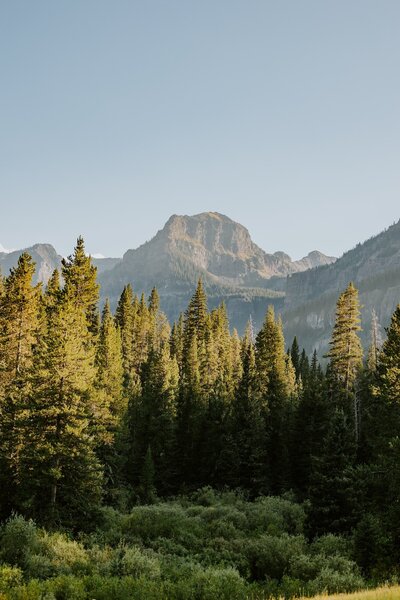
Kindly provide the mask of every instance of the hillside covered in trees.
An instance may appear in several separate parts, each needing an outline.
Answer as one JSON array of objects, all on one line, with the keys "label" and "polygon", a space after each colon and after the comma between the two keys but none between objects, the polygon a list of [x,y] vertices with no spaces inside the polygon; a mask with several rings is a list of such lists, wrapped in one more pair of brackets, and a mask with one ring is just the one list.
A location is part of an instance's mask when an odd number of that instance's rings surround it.
[{"label": "hillside covered in trees", "polygon": [[372,323],[369,349],[364,357],[360,339],[360,309],[357,289],[348,281],[337,301],[327,369],[321,367],[316,352],[309,358],[296,337],[285,344],[281,322],[271,306],[258,333],[250,321],[242,338],[230,328],[224,303],[210,311],[201,279],[184,313],[171,325],[160,309],[156,287],[148,298],[136,296],[130,285],[124,287],[113,315],[108,301],[99,316],[99,288],[96,271],[80,237],[73,254],[53,273],[45,289],[33,282],[35,264],[26,252],[0,284],[0,496],[0,598],[27,598],[246,598],[355,589],[399,575],[400,557],[400,518],[398,502],[400,491],[400,306],[396,309],[382,345],[376,318]]}]

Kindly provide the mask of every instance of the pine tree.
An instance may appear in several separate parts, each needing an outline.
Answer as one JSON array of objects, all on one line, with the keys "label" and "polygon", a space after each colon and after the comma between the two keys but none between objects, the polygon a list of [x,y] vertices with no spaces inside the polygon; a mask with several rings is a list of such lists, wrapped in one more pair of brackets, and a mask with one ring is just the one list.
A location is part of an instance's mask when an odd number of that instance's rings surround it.
[{"label": "pine tree", "polygon": [[178,455],[180,475],[182,482],[193,487],[198,487],[199,481],[198,472],[200,464],[199,455],[199,446],[201,439],[202,430],[204,418],[204,405],[201,394],[200,363],[199,358],[197,337],[195,332],[191,339],[191,342],[186,354],[182,378],[181,377],[177,416],[177,433]]},{"label": "pine tree", "polygon": [[149,445],[143,461],[140,478],[140,483],[139,492],[141,501],[146,504],[152,504],[156,499],[156,489],[154,485],[154,475],[155,471],[151,448]]},{"label": "pine tree", "polygon": [[195,293],[191,299],[185,315],[184,326],[185,351],[191,346],[192,339],[195,334],[199,346],[205,338],[208,324],[207,298],[203,287],[202,280],[199,279]]},{"label": "pine tree", "polygon": [[24,253],[19,257],[17,266],[11,269],[10,274],[5,280],[3,297],[1,297],[0,314],[0,390],[3,396],[9,385],[17,380],[21,380],[26,370],[30,366],[33,346],[36,342],[39,315],[41,291],[40,285],[32,287],[32,280],[35,270],[35,264],[29,254]]},{"label": "pine tree", "polygon": [[373,421],[373,426],[375,429],[375,441],[376,445],[375,454],[383,453],[388,444],[397,436],[400,429],[400,303],[392,316],[390,325],[387,329],[387,337],[378,356],[378,362],[372,389],[374,402]]},{"label": "pine tree", "polygon": [[354,388],[355,381],[362,366],[362,348],[358,333],[361,329],[360,324],[360,308],[358,298],[358,292],[351,282],[346,289],[339,297],[336,309],[336,319],[330,343],[330,350],[327,356],[330,360],[330,365],[332,376],[347,393],[351,392]]},{"label": "pine tree", "polygon": [[358,333],[361,329],[360,324],[360,309],[357,290],[351,282],[346,289],[339,297],[336,308],[336,318],[330,343],[330,350],[327,356],[330,360],[329,370],[333,391],[333,395],[342,407],[348,411],[352,405],[355,436],[358,442],[360,434],[360,395],[357,388],[357,380],[362,368],[363,351]]},{"label": "pine tree", "polygon": [[174,324],[172,328],[170,339],[171,356],[175,358],[178,364],[179,372],[180,377],[182,377],[183,366],[184,346],[184,317],[182,313],[181,313],[178,319]]},{"label": "pine tree", "polygon": [[134,336],[135,322],[138,308],[134,301],[135,300],[131,286],[128,284],[122,291],[117,307],[115,315],[115,321],[120,332],[121,338],[122,357],[123,363],[124,385],[127,394],[129,394],[135,386],[136,382],[136,376],[133,343],[134,345]]},{"label": "pine tree", "polygon": [[379,352],[382,345],[382,338],[378,318],[375,309],[372,309],[371,316],[370,346],[368,351],[367,364],[368,369],[372,372],[376,372],[378,363]]},{"label": "pine tree", "polygon": [[256,353],[257,395],[261,404],[266,424],[266,440],[268,477],[272,493],[278,493],[289,486],[289,475],[290,471],[289,460],[289,427],[292,420],[292,404],[291,399],[293,379],[288,379],[287,357],[284,346],[284,339],[280,320],[276,322],[273,308],[269,306],[263,326],[256,338]]},{"label": "pine tree", "polygon": [[34,349],[37,343],[41,324],[41,290],[40,285],[33,287],[31,282],[36,267],[29,254],[24,253],[19,257],[17,266],[11,270],[4,283],[4,292],[0,298],[0,416],[1,426],[0,449],[0,489],[4,494],[0,492],[1,511],[5,516],[12,507],[20,480],[20,457],[24,442],[24,436],[21,425],[26,408],[26,399],[29,389],[29,371],[31,367]]},{"label": "pine tree", "polygon": [[65,284],[64,291],[68,299],[76,307],[84,312],[89,330],[92,335],[96,336],[98,332],[99,326],[98,301],[99,297],[99,286],[97,283],[97,268],[91,264],[91,256],[86,256],[83,237],[78,237],[76,246],[73,254],[66,259],[62,259],[62,273]]},{"label": "pine tree", "polygon": [[91,399],[93,416],[91,427],[96,444],[96,452],[103,465],[108,486],[115,488],[121,467],[121,459],[118,455],[117,447],[127,409],[127,401],[123,386],[122,346],[120,332],[111,313],[110,306],[107,300],[103,309],[95,359],[96,373],[94,388]]},{"label": "pine tree", "polygon": [[223,481],[232,487],[240,487],[250,491],[255,496],[268,492],[266,456],[265,425],[260,404],[255,393],[256,387],[256,364],[254,346],[248,333],[243,340],[242,349],[242,376],[231,408],[229,433],[225,436],[225,447],[220,459],[225,468]]},{"label": "pine tree", "polygon": [[21,473],[20,498],[23,506],[29,506],[29,514],[54,522],[59,520],[66,524],[73,525],[84,522],[98,505],[101,495],[101,469],[94,452],[95,441],[92,436],[90,425],[93,419],[91,395],[95,375],[94,352],[90,343],[91,335],[85,314],[69,296],[63,296],[59,303],[48,314],[47,325],[40,338],[34,354],[30,378],[31,390],[26,409],[26,417],[23,425],[24,435],[24,445],[21,458]]},{"label": "pine tree", "polygon": [[[400,304],[392,316],[386,339],[377,355],[377,361],[376,368],[369,370],[369,386],[370,396],[364,421],[363,433],[367,444],[367,458],[371,464],[371,478],[368,495],[371,501],[374,519],[379,523],[379,532],[386,541],[384,550],[386,555],[391,557],[390,564],[397,564],[400,558],[399,546],[400,542],[400,512],[399,508],[400,482],[400,445],[399,441],[400,419]],[[376,546],[376,535],[369,539],[369,544]],[[376,335],[372,335],[372,343],[377,346]]]},{"label": "pine tree", "polygon": [[152,457],[154,469],[154,484],[157,490],[163,493],[170,492],[175,484],[176,470],[173,463],[176,457],[175,437],[178,387],[178,367],[175,359],[170,356],[169,344],[165,344],[160,350],[151,349],[147,361],[143,366],[141,374],[142,382],[140,396],[136,399],[134,411],[131,415],[130,425],[133,459],[133,482],[135,483],[140,475],[145,454],[149,446],[152,448]]},{"label": "pine tree", "polygon": [[290,354],[292,363],[295,370],[297,380],[300,378],[301,374],[301,370],[300,366],[301,366],[300,360],[301,360],[299,347],[297,339],[297,337],[295,336],[290,350]]},{"label": "pine tree", "polygon": [[309,495],[311,506],[309,516],[309,522],[310,532],[312,536],[330,533],[342,534],[350,532],[356,521],[357,517],[356,490],[353,468],[356,455],[356,448],[352,426],[343,408],[335,408],[331,417],[328,430],[323,441],[322,451],[318,456],[314,456],[310,480]]},{"label": "pine tree", "polygon": [[302,388],[296,413],[291,454],[292,480],[294,487],[301,498],[306,498],[308,492],[314,464],[322,455],[330,420],[329,405],[326,392],[324,378],[318,364],[316,351],[314,351],[309,374]]},{"label": "pine tree", "polygon": [[122,348],[120,332],[116,326],[110,309],[110,305],[107,298],[102,314],[101,324],[97,349],[96,360],[97,371],[96,384],[97,389],[101,392],[104,397],[109,415],[104,420],[112,423],[121,418],[126,409],[126,403],[123,397],[123,389],[122,387],[123,381]]}]

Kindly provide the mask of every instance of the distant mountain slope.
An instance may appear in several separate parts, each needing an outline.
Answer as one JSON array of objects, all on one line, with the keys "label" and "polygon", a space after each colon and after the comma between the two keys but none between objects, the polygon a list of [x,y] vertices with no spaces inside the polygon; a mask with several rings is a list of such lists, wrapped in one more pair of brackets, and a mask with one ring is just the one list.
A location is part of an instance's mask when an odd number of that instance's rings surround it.
[{"label": "distant mountain slope", "polygon": [[283,313],[286,338],[290,339],[296,334],[310,352],[315,346],[321,353],[327,350],[334,319],[335,304],[339,294],[352,280],[359,289],[362,307],[363,330],[362,335],[365,346],[367,345],[371,321],[371,310],[375,309],[382,326],[387,326],[391,316],[400,300],[400,221],[381,233],[347,252],[333,264],[291,275],[287,281]]},{"label": "distant mountain slope", "polygon": [[323,264],[335,260],[316,252],[298,262],[293,262],[288,255],[282,252],[267,254],[253,242],[247,229],[224,215],[210,212],[192,216],[173,215],[155,237],[135,250],[128,250],[120,263],[107,272],[100,275],[102,294],[115,303],[125,283],[131,283],[136,291],[148,293],[154,285],[160,292],[162,306],[170,319],[175,319],[180,311],[185,308],[199,276],[203,279],[212,305],[222,300],[226,301],[232,324],[242,330],[250,314],[260,323],[268,303],[273,303],[280,309],[282,305],[283,291],[275,291],[276,283],[270,278],[284,278],[289,274],[307,268],[312,264]]},{"label": "distant mountain slope", "polygon": [[[52,245],[48,244],[36,244],[28,248],[12,251],[0,252],[0,266],[1,272],[4,276],[8,275],[10,268],[15,267],[22,252],[26,251],[31,255],[36,265],[36,269],[34,279],[34,283],[41,282],[46,284],[55,268],[60,269],[62,257],[56,251]],[[97,268],[99,274],[112,268],[122,260],[119,258],[93,258],[92,261]]]},{"label": "distant mountain slope", "polygon": [[36,265],[36,270],[34,278],[35,284],[39,281],[46,283],[54,269],[60,267],[61,262],[61,258],[57,253],[53,246],[49,244],[35,244],[33,246],[23,249],[5,253],[0,253],[0,267],[3,275],[8,275],[10,268],[15,267],[22,252],[26,251],[31,255]]}]

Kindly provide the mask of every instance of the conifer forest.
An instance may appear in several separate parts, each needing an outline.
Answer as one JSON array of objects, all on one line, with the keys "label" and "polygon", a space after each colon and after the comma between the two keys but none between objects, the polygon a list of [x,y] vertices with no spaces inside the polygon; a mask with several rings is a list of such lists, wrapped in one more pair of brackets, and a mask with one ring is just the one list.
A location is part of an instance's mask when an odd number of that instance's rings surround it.
[{"label": "conifer forest", "polygon": [[363,348],[359,337],[362,326],[357,289],[350,281],[338,298],[328,354],[307,356],[300,339],[285,340],[279,315],[269,307],[262,328],[256,332],[250,319],[243,337],[230,328],[224,303],[210,311],[201,279],[185,311],[174,324],[169,322],[161,310],[157,288],[148,298],[126,285],[116,306],[100,305],[96,268],[85,251],[83,238],[79,238],[73,253],[52,275],[46,286],[33,284],[35,265],[29,254],[22,252],[17,265],[0,279],[0,599],[201,600],[310,596],[325,592],[348,592],[398,580],[400,571],[400,304],[384,335],[373,315],[369,347]]}]

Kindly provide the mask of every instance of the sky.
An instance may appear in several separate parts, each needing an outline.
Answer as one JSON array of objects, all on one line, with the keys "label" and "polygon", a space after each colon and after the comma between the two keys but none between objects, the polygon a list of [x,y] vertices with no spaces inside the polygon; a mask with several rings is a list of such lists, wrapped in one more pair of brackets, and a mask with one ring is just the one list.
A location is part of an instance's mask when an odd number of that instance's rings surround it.
[{"label": "sky", "polygon": [[268,252],[283,250],[296,259],[315,249],[337,256],[400,219],[400,2],[396,0],[111,0],[14,0],[0,2],[0,243],[6,248],[22,248],[37,242],[51,242],[63,256],[71,252],[78,234],[84,236],[88,251],[116,257],[150,239],[172,214],[192,214],[216,210],[247,226],[255,242]]}]

